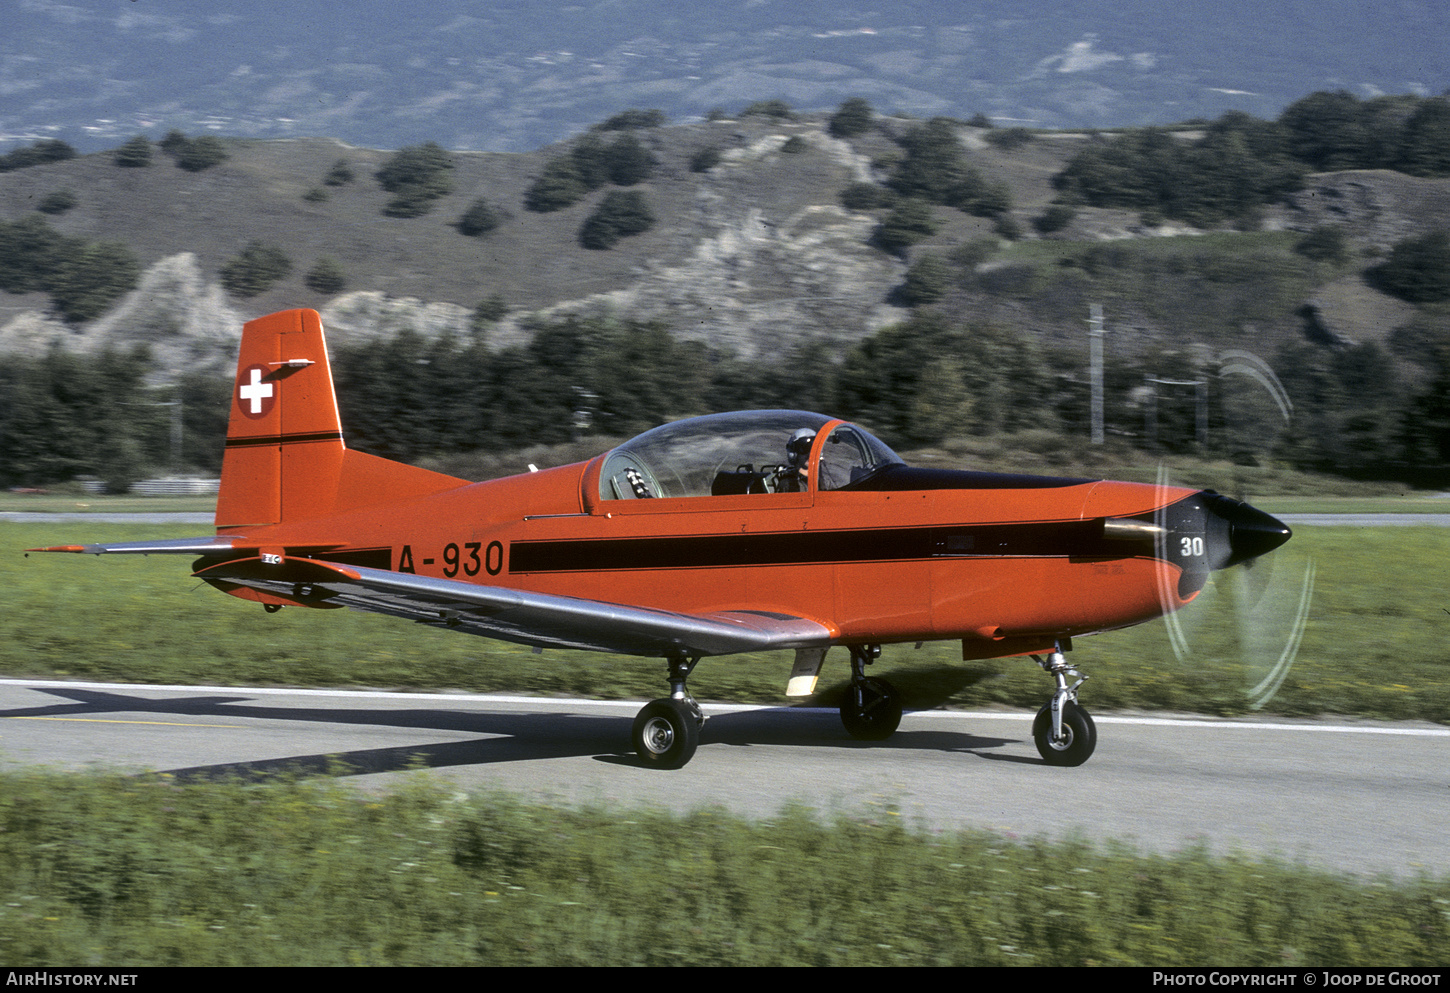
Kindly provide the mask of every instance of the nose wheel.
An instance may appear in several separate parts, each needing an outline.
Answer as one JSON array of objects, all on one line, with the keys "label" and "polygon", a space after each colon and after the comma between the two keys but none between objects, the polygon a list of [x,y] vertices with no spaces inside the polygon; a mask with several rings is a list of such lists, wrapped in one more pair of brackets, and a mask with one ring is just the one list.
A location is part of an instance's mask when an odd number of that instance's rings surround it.
[{"label": "nose wheel", "polygon": [[[1077,689],[1087,678],[1067,663],[1061,650],[1052,652],[1045,660],[1037,655],[1032,657],[1054,680],[1055,688],[1052,700],[1038,712],[1033,724],[1034,741],[1041,757],[1049,765],[1068,767],[1080,766],[1090,758],[1096,748],[1097,736],[1095,725],[1090,715],[1077,701]],[[1069,676],[1078,677],[1076,682],[1069,686],[1067,680]]]}]

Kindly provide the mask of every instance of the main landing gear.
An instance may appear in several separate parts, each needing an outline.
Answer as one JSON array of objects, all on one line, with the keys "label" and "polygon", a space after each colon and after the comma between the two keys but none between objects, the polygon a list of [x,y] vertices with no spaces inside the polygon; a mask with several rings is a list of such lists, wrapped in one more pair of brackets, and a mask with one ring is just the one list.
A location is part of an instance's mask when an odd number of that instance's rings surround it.
[{"label": "main landing gear", "polygon": [[[1091,715],[1077,703],[1077,689],[1087,678],[1067,663],[1062,650],[1055,650],[1045,659],[1035,655],[1031,657],[1054,679],[1055,689],[1051,701],[1038,712],[1033,725],[1033,737],[1038,750],[1045,762],[1050,765],[1069,767],[1081,766],[1093,754],[1096,744],[1096,730]],[[1076,682],[1068,686],[1067,676],[1078,677]]]},{"label": "main landing gear", "polygon": [[859,740],[878,741],[887,739],[898,729],[902,716],[901,695],[891,683],[883,679],[865,676],[865,668],[881,655],[880,645],[850,646],[852,674],[851,681],[840,706],[841,719],[848,733]]},{"label": "main landing gear", "polygon": [[634,722],[632,732],[633,745],[639,757],[646,766],[662,769],[677,769],[688,763],[697,749],[704,716],[700,706],[688,692],[686,680],[700,658],[677,657],[668,660],[671,697],[654,700],[641,709]]}]

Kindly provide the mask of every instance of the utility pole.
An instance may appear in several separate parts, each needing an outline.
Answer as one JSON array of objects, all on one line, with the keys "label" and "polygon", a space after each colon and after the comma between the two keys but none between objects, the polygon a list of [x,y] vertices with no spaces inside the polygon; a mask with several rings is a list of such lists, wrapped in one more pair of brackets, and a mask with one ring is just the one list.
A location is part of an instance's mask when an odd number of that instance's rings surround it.
[{"label": "utility pole", "polygon": [[1093,445],[1103,445],[1105,438],[1104,421],[1103,348],[1104,324],[1101,304],[1090,304],[1089,336],[1090,340],[1091,409],[1091,440]]}]

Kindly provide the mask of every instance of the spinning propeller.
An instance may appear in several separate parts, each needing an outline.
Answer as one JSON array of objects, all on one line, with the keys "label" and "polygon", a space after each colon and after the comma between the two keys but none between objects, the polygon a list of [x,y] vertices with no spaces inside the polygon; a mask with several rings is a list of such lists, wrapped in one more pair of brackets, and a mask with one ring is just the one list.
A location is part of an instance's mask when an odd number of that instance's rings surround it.
[{"label": "spinning propeller", "polygon": [[[1244,691],[1250,710],[1262,709],[1276,695],[1293,666],[1311,608],[1316,568],[1300,544],[1281,548],[1290,536],[1289,529],[1276,519],[1240,501],[1207,490],[1163,508],[1155,514],[1155,551],[1160,558],[1186,566],[1175,591],[1166,578],[1160,595],[1168,637],[1176,657],[1183,663],[1220,651],[1238,657],[1244,669]],[[1230,437],[1271,442],[1278,432],[1264,430],[1265,424],[1287,427],[1292,418],[1292,403],[1270,367],[1251,353],[1234,350],[1221,356],[1220,379],[1237,376],[1258,387],[1224,405]],[[1198,589],[1194,603],[1180,613],[1169,607]],[[1156,483],[1165,490],[1171,484],[1167,468],[1160,466]]]}]

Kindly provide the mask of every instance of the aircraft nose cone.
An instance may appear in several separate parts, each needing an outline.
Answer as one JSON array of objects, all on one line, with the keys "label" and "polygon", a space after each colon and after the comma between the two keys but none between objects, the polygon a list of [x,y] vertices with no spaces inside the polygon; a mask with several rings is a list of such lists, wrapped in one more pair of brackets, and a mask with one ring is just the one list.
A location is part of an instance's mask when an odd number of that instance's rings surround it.
[{"label": "aircraft nose cone", "polygon": [[1274,550],[1288,541],[1292,534],[1290,528],[1272,516],[1245,503],[1215,494],[1207,494],[1205,502],[1210,513],[1227,526],[1227,547],[1219,549],[1211,568],[1222,569],[1250,560]]}]

